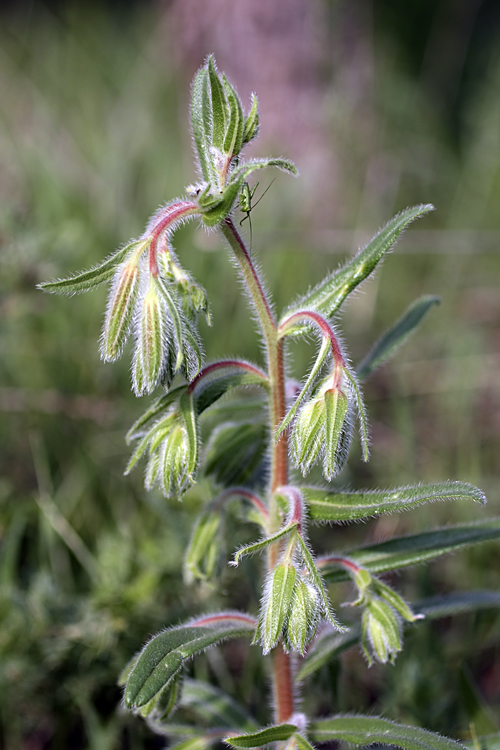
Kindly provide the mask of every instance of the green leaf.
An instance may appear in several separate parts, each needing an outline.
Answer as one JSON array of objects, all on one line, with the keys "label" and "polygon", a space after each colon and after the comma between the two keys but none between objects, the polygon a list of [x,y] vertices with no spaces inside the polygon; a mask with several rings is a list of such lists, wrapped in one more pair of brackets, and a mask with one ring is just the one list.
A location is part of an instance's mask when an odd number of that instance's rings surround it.
[{"label": "green leaf", "polygon": [[297,732],[294,736],[295,740],[298,750],[314,750],[313,746],[308,742],[308,740],[298,733]]},{"label": "green leaf", "polygon": [[443,596],[434,597],[423,600],[417,603],[413,607],[414,611],[425,616],[428,619],[436,619],[491,608],[500,609],[500,592],[496,591],[480,590],[481,591],[460,592]]},{"label": "green leaf", "polygon": [[180,709],[187,709],[205,722],[208,726],[226,728],[237,728],[243,731],[254,731],[257,727],[254,721],[246,711],[232,698],[224,692],[210,684],[198,680],[186,679],[184,683],[183,693],[179,705]]},{"label": "green leaf", "polygon": [[308,735],[313,742],[325,742],[333,740],[348,742],[361,746],[366,746],[377,743],[393,745],[408,750],[458,750],[462,745],[452,740],[420,728],[398,724],[385,719],[367,716],[338,715],[331,718],[315,721],[310,724],[308,730]]},{"label": "green leaf", "polygon": [[[462,524],[409,536],[395,538],[388,541],[345,552],[344,555],[374,573],[378,573],[396,569],[423,562],[436,558],[444,554],[462,549],[471,545],[500,538],[500,517],[475,523]],[[318,560],[318,564],[326,581],[330,583],[349,579],[346,572],[328,564],[326,560]]]},{"label": "green leaf", "polygon": [[[305,309],[311,309],[327,317],[334,315],[349,294],[366,278],[372,273],[378,264],[395,243],[404,229],[414,220],[433,210],[433,206],[428,204],[412,207],[407,209],[390,220],[359,253],[343,267],[322,281],[295,304],[292,310]],[[302,329],[304,333],[308,332],[305,324]]]},{"label": "green leaf", "polygon": [[261,747],[273,742],[284,741],[288,740],[297,730],[297,726],[290,724],[282,724],[280,725],[271,726],[254,733],[231,737],[224,738],[224,742],[234,748],[248,748]]},{"label": "green leaf", "polygon": [[348,411],[348,398],[343,392],[336,388],[327,390],[324,395],[324,399],[326,415],[325,446],[325,451],[323,465],[323,475],[327,480],[331,480],[338,472],[339,468],[338,461],[339,445],[343,431],[345,419]]},{"label": "green leaf", "polygon": [[264,373],[254,373],[246,369],[238,369],[236,364],[234,369],[226,368],[215,371],[215,373],[209,377],[201,378],[194,388],[194,395],[198,413],[200,414],[231,389],[238,386],[258,385],[268,387],[268,381]]},{"label": "green leaf", "polygon": [[191,119],[193,136],[198,155],[200,167],[204,179],[208,184],[214,178],[210,150],[212,142],[211,106],[209,88],[209,75],[206,67],[202,67],[195,76],[192,87],[191,98]]},{"label": "green leaf", "polygon": [[265,602],[262,617],[259,623],[260,639],[265,654],[269,653],[276,645],[281,634],[285,623],[288,617],[297,577],[297,571],[293,564],[287,563],[279,563],[272,572],[269,586],[266,590]]},{"label": "green leaf", "polygon": [[125,705],[129,708],[139,708],[149,702],[180,670],[185,660],[224,639],[252,635],[255,629],[255,625],[250,618],[229,614],[211,617],[211,624],[203,625],[190,624],[172,628],[153,637],[142,650],[127,682],[124,697]]},{"label": "green leaf", "polygon": [[358,520],[378,516],[385,513],[407,510],[427,502],[447,500],[472,500],[484,504],[486,500],[483,493],[477,488],[467,483],[459,482],[445,482],[426,485],[419,485],[395,488],[391,490],[351,492],[344,493],[338,492],[333,493],[319,488],[305,487],[301,488],[311,519],[317,522],[325,521],[340,522]]},{"label": "green leaf", "polygon": [[259,421],[243,421],[239,422],[224,423],[214,430],[207,446],[204,469],[206,474],[212,474],[220,484],[226,485],[246,483],[258,469],[265,455],[267,444],[267,432],[266,425]]},{"label": "green leaf", "polygon": [[244,546],[237,550],[234,556],[234,559],[231,564],[237,566],[241,557],[254,554],[262,550],[279,539],[293,531],[297,528],[297,522],[290,524],[288,524],[277,532],[256,543]]},{"label": "green leaf", "polygon": [[294,175],[298,175],[298,170],[292,162],[288,160],[280,158],[270,158],[266,159],[252,160],[245,163],[231,174],[231,181],[236,180],[241,187],[241,182],[247,178],[252,173],[257,170],[269,167],[275,167],[283,171],[290,173]]},{"label": "green leaf", "polygon": [[70,295],[87,291],[111,279],[115,273],[116,267],[122,263],[125,259],[137,246],[141,244],[141,241],[134,241],[119,250],[107,258],[101,263],[88,270],[79,273],[65,279],[47,282],[43,282],[37,285],[37,288],[50,293],[66,294]]},{"label": "green leaf", "polygon": [[245,121],[242,146],[250,142],[258,135],[259,127],[259,120],[258,101],[256,95],[252,93],[252,103],[250,111]]},{"label": "green leaf", "polygon": [[229,110],[229,120],[223,143],[223,150],[225,154],[232,156],[237,156],[241,150],[244,130],[244,118],[241,103],[238,96],[224,74],[223,73],[222,79]]},{"label": "green leaf", "polygon": [[357,369],[357,373],[360,380],[366,379],[371,373],[394,355],[396,351],[408,338],[421,322],[433,306],[440,303],[440,297],[427,295],[421,297],[412,304],[401,318],[378,340],[373,348]]},{"label": "green leaf", "polygon": [[224,136],[226,131],[228,120],[228,107],[225,92],[216,69],[213,56],[211,54],[208,59],[208,70],[210,83],[212,107],[213,137],[213,144],[219,151],[223,151]]}]

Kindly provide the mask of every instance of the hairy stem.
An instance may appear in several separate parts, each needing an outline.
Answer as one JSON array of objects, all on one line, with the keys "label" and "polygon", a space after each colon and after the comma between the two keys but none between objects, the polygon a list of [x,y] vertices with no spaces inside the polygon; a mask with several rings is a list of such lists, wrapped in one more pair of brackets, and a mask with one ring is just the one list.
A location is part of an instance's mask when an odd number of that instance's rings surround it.
[{"label": "hairy stem", "polygon": [[[235,255],[260,322],[266,346],[270,390],[269,403],[270,432],[272,449],[271,476],[269,490],[269,504],[270,534],[277,532],[283,523],[282,514],[274,496],[275,491],[280,487],[288,484],[288,453],[287,436],[284,432],[277,443],[272,438],[284,418],[286,411],[283,340],[279,339],[277,325],[264,289],[250,255],[232,220],[228,217],[221,224],[221,230]],[[273,652],[273,678],[275,717],[275,723],[285,723],[294,712],[294,694],[290,658],[279,645]],[[281,548],[281,540],[269,546],[268,561],[268,571],[272,570],[276,565]]]}]

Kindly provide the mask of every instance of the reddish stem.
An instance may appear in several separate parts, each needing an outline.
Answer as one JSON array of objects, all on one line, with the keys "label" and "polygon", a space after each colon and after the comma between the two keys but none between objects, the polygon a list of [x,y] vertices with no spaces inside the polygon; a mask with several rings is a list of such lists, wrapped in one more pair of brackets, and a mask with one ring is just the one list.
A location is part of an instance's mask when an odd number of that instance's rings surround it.
[{"label": "reddish stem", "polygon": [[180,219],[195,213],[199,213],[199,209],[197,205],[190,201],[182,201],[168,205],[156,217],[158,220],[150,233],[151,240],[149,250],[149,261],[150,271],[153,276],[158,275],[158,267],[156,257],[157,246],[159,238],[166,228]]},{"label": "reddish stem", "polygon": [[221,613],[219,614],[209,615],[196,620],[195,622],[190,623],[190,627],[202,627],[208,624],[208,625],[219,622],[232,621],[238,621],[247,623],[256,626],[257,624],[257,620],[251,616],[240,613]]},{"label": "reddish stem", "polygon": [[330,339],[332,350],[332,355],[336,364],[345,368],[346,364],[336,337],[332,328],[326,319],[321,315],[313,311],[306,310],[291,314],[279,327],[279,333],[282,337],[285,333],[287,328],[300,320],[306,319],[311,320],[320,331],[324,337]]},{"label": "reddish stem", "polygon": [[267,384],[268,380],[267,375],[261,370],[255,366],[243,361],[235,360],[223,360],[206,366],[200,371],[190,384],[188,388],[188,393],[193,393],[193,392],[202,379],[210,375],[220,369],[234,368],[249,372],[258,376]]},{"label": "reddish stem", "polygon": [[317,567],[323,567],[329,564],[335,564],[341,566],[354,573],[357,573],[362,569],[352,561],[346,558],[340,557],[330,556],[322,557],[317,560]]},{"label": "reddish stem", "polygon": [[239,496],[251,502],[258,511],[268,520],[269,514],[267,509],[259,498],[247,489],[235,487],[236,488],[230,488],[219,495],[219,501],[221,504],[233,496]]}]

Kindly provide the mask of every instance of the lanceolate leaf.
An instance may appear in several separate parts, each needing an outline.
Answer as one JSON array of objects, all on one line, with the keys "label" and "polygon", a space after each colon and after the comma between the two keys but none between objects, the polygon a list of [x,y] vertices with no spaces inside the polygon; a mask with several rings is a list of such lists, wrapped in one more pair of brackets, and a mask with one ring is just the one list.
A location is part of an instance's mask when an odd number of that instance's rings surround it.
[{"label": "lanceolate leaf", "polygon": [[116,268],[140,243],[140,241],[134,241],[107,258],[100,264],[92,268],[65,279],[48,282],[42,282],[38,286],[41,290],[53,293],[66,294],[70,295],[89,290],[100,284],[109,280],[113,277]]},{"label": "lanceolate leaf", "polygon": [[212,55],[210,55],[208,61],[208,70],[210,83],[212,104],[213,136],[213,145],[222,152],[224,137],[227,125],[228,113],[225,92],[217,72]]},{"label": "lanceolate leaf", "polygon": [[226,154],[235,156],[239,154],[242,144],[244,129],[244,117],[240,101],[234,89],[228,81],[224,74],[222,80],[229,109],[229,120],[223,143],[223,149]]},{"label": "lanceolate leaf", "polygon": [[292,724],[282,724],[265,728],[258,732],[237,736],[224,738],[224,742],[234,748],[247,748],[262,747],[272,742],[285,741],[289,739],[293,734],[297,732],[297,727]]},{"label": "lanceolate leaf", "polygon": [[149,702],[169,681],[182,667],[185,660],[213,645],[225,639],[255,634],[255,622],[249,616],[228,614],[205,618],[208,624],[202,625],[191,624],[169,629],[152,638],[144,648],[132,670],[127,683],[124,696],[125,705],[129,708],[138,708]]},{"label": "lanceolate leaf", "polygon": [[[288,160],[279,158],[268,158],[270,159],[253,160],[246,163],[232,173],[231,180],[243,181],[253,172],[257,170],[273,166],[286,172],[296,175],[298,174],[298,170],[292,162]],[[306,306],[304,309],[308,309]]]},{"label": "lanceolate leaf", "polygon": [[433,597],[416,603],[413,608],[416,613],[423,615],[429,619],[437,619],[443,617],[451,616],[484,609],[500,609],[500,592],[495,591],[482,590],[478,591],[460,592],[443,596]]},{"label": "lanceolate leaf", "polygon": [[421,322],[433,306],[440,303],[440,298],[436,296],[426,295],[415,301],[401,318],[378,340],[373,348],[357,369],[357,373],[360,380],[365,379],[376,369],[392,357],[398,348],[402,345]]},{"label": "lanceolate leaf", "polygon": [[[350,261],[336,272],[322,281],[294,305],[292,309],[312,309],[327,317],[334,315],[348,295],[366,278],[371,274],[378,264],[395,243],[402,232],[411,222],[434,209],[432,205],[428,204],[409,208],[396,216],[385,225],[366,246]],[[304,325],[304,333],[308,329]]]},{"label": "lanceolate leaf", "polygon": [[188,475],[192,477],[198,465],[198,452],[199,444],[195,408],[192,395],[186,392],[181,397],[179,403],[180,410],[183,417],[189,445],[189,460],[187,468]]},{"label": "lanceolate leaf", "polygon": [[446,482],[427,485],[420,485],[396,488],[391,490],[339,493],[334,493],[317,488],[301,488],[311,519],[317,521],[343,522],[375,517],[385,513],[407,510],[427,502],[446,500],[463,500],[468,499],[485,504],[485,495],[477,488],[467,483],[459,482]]},{"label": "lanceolate leaf", "polygon": [[[395,538],[385,542],[349,551],[343,552],[343,555],[358,563],[373,573],[377,573],[392,570],[427,561],[471,545],[500,538],[500,518],[496,518],[476,523],[463,524],[413,535]],[[316,561],[326,582],[334,582],[348,580],[348,575],[336,566],[328,564],[326,559]]]},{"label": "lanceolate leaf", "polygon": [[203,67],[197,73],[192,84],[191,117],[193,135],[198,154],[201,172],[203,177],[206,182],[211,182],[212,174],[211,161],[209,151],[209,147],[212,142],[212,131],[211,112],[209,86],[209,78],[207,68]]},{"label": "lanceolate leaf", "polygon": [[331,718],[319,720],[311,723],[308,729],[308,735],[313,742],[323,742],[337,740],[352,743],[363,747],[377,743],[399,747],[405,750],[458,750],[463,746],[452,740],[420,728],[398,724],[385,719],[367,716],[338,715]]}]

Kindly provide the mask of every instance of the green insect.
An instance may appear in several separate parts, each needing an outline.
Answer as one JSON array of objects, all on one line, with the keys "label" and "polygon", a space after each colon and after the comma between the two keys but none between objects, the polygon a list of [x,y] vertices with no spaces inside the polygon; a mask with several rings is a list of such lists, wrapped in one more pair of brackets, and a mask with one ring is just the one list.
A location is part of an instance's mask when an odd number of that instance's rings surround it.
[{"label": "green insect", "polygon": [[260,197],[255,204],[252,205],[252,200],[259,185],[258,181],[251,189],[247,181],[243,183],[239,196],[239,207],[242,212],[246,214],[240,222],[240,227],[245,220],[249,219],[250,231],[250,248],[252,245],[252,225],[250,215],[251,211],[255,208],[265,195],[270,188],[274,181],[274,179]]}]

